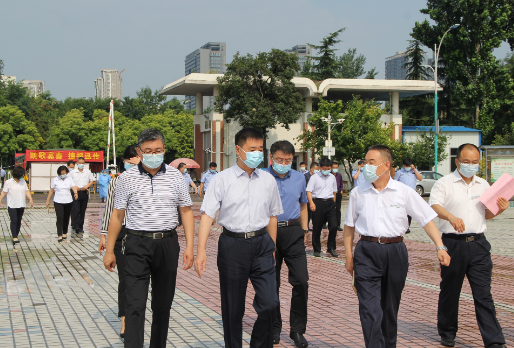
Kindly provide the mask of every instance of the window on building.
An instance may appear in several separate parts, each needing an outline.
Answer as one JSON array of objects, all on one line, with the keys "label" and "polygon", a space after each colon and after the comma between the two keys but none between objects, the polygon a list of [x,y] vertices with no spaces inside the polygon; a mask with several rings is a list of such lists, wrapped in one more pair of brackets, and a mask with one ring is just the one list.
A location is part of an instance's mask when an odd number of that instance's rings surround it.
[{"label": "window on building", "polygon": [[451,148],[450,151],[450,158],[451,170],[452,172],[456,170],[457,166],[456,168],[455,160],[457,157],[457,148]]}]

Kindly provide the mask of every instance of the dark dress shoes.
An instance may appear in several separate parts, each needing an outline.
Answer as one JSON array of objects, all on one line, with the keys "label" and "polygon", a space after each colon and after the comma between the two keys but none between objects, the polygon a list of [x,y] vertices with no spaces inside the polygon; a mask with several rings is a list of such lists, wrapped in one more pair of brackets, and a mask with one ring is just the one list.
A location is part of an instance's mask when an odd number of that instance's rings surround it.
[{"label": "dark dress shoes", "polygon": [[320,257],[320,252],[315,252],[314,251],[313,256],[318,257]]},{"label": "dark dress shoes", "polygon": [[448,347],[454,347],[455,345],[455,341],[454,339],[446,338],[441,338],[441,345]]},{"label": "dark dress shoes", "polygon": [[296,347],[303,348],[304,348],[308,347],[308,343],[307,341],[301,333],[296,333],[292,332],[291,334],[290,332],[290,337],[294,342]]},{"label": "dark dress shoes", "polygon": [[338,253],[334,250],[327,250],[328,253],[333,257],[338,257]]}]

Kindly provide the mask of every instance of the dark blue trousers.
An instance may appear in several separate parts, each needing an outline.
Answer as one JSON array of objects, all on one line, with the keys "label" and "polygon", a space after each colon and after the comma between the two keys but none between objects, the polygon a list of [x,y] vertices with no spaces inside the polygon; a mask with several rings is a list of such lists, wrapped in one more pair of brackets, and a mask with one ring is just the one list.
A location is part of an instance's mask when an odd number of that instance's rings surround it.
[{"label": "dark blue trousers", "polygon": [[225,344],[226,348],[237,348],[242,347],[242,322],[245,311],[245,302],[248,280],[252,282],[255,293],[253,306],[257,313],[258,317],[254,325],[251,337],[250,347],[269,348],[273,347],[273,328],[278,300],[276,291],[275,262],[273,255],[275,245],[271,237],[267,234],[248,239],[230,237],[223,234],[219,237],[217,261],[220,281],[221,304]]},{"label": "dark blue trousers", "polygon": [[355,286],[357,290],[359,301],[359,313],[366,347],[373,348],[396,348],[397,334],[397,317],[401,296],[405,283],[408,271],[408,253],[404,243],[381,244],[362,240],[357,243],[354,253]]}]

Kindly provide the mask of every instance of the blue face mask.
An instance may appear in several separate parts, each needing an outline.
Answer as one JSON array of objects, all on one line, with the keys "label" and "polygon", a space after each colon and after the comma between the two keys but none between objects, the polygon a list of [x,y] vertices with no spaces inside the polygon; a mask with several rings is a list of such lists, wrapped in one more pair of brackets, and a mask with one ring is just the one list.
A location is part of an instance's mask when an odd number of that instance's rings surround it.
[{"label": "blue face mask", "polygon": [[332,169],[333,174],[334,173],[338,173],[338,169]]},{"label": "blue face mask", "polygon": [[291,169],[291,164],[287,165],[284,165],[277,163],[274,161],[273,169],[279,174],[284,174],[290,171]]},{"label": "blue face mask", "polygon": [[404,167],[404,170],[409,171],[413,170],[412,169],[411,167]]},{"label": "blue face mask", "polygon": [[213,169],[210,169],[210,172],[213,174],[217,173],[217,171]]},{"label": "blue face mask", "polygon": [[329,170],[323,170],[321,171],[324,176],[325,176],[329,175],[331,171]]},{"label": "blue face mask", "polygon": [[248,167],[253,168],[257,168],[259,164],[261,164],[263,160],[263,152],[259,151],[247,152],[240,148],[246,155],[246,159],[247,160],[243,161]]},{"label": "blue face mask", "polygon": [[125,170],[128,170],[135,166],[134,164],[131,164],[127,162],[125,162],[124,165]]},{"label": "blue face mask", "polygon": [[313,170],[313,173],[316,174],[320,171],[318,170]]},{"label": "blue face mask", "polygon": [[303,172],[307,171],[306,170],[306,168],[304,167],[300,167],[300,171]]},{"label": "blue face mask", "polygon": [[78,169],[83,169],[84,168],[84,164],[78,164],[77,167],[78,165]]},{"label": "blue face mask", "polygon": [[157,154],[143,154],[143,159],[142,163],[147,167],[151,169],[155,169],[159,167],[163,162],[163,159],[164,153],[159,153]]},{"label": "blue face mask", "polygon": [[361,167],[360,170],[362,172],[364,168],[365,167]]},{"label": "blue face mask", "polygon": [[459,172],[465,177],[468,178],[472,178],[476,173],[479,169],[479,164],[471,164],[461,163],[459,160],[460,166]]},{"label": "blue face mask", "polygon": [[58,176],[62,179],[64,179],[68,176],[65,174],[64,175],[60,175]]},{"label": "blue face mask", "polygon": [[386,172],[386,171],[379,176],[380,175],[376,175],[376,172],[379,166],[383,165],[385,162],[378,166],[370,165],[371,164],[366,164],[364,167],[363,173],[365,180],[371,183],[375,182],[380,176]]}]

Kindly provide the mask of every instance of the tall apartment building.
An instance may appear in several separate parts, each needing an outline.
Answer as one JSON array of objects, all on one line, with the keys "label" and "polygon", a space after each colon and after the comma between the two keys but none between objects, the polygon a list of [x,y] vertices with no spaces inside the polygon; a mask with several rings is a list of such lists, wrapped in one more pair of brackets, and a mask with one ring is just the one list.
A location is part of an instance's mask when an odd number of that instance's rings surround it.
[{"label": "tall apartment building", "polygon": [[16,83],[17,79],[16,76],[10,75],[0,75],[0,81],[1,79],[4,83],[8,83],[11,82]]},{"label": "tall apartment building", "polygon": [[295,46],[291,49],[285,49],[284,52],[289,53],[294,53],[298,55],[298,61],[300,65],[300,69],[299,72],[303,71],[305,65],[310,56],[311,58],[312,56],[312,47],[306,44],[302,44],[304,45],[297,45]]},{"label": "tall apartment building", "polygon": [[95,98],[110,98],[115,99],[122,100],[122,83],[121,74],[123,71],[119,72],[119,74],[117,69],[101,69],[101,77],[99,77],[94,81],[95,87]]},{"label": "tall apartment building", "polygon": [[45,82],[41,80],[22,80],[21,82],[23,87],[27,88],[29,91],[30,95],[36,97],[40,94],[44,93],[45,89]]},{"label": "tall apartment building", "polygon": [[[189,54],[185,58],[185,76],[186,76],[192,73],[211,73],[222,74],[226,72],[226,42],[209,42]],[[186,96],[185,108],[191,110],[196,109],[196,96]],[[213,97],[204,97],[203,104],[204,109],[213,107],[214,102]]]},{"label": "tall apartment building", "polygon": [[[402,80],[406,79],[407,73],[408,75],[407,69],[402,66],[408,61],[407,52],[396,52],[395,56],[387,57],[385,60],[385,79],[389,79]],[[433,65],[433,59],[428,59],[428,53],[424,52],[424,65]],[[431,69],[429,72],[429,76],[432,75]],[[433,77],[428,79],[433,81]]]}]

